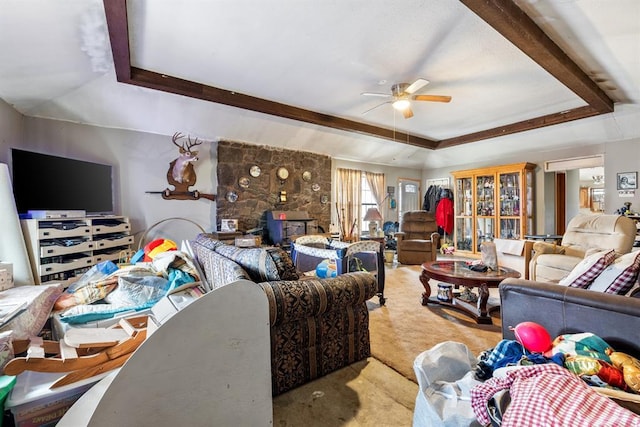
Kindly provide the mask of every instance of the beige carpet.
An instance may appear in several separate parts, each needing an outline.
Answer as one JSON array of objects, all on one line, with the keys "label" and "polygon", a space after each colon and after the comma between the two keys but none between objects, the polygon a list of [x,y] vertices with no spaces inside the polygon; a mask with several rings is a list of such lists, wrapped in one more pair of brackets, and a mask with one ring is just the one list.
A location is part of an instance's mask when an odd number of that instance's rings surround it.
[{"label": "beige carpet", "polygon": [[[371,299],[368,303],[370,314],[370,330],[372,357],[389,366],[407,378],[416,381],[413,369],[413,360],[422,352],[443,341],[457,341],[465,343],[476,356],[482,351],[495,347],[501,337],[499,311],[492,313],[493,325],[479,325],[470,317],[461,312],[451,308],[434,305],[421,306],[421,296],[424,289],[419,279],[421,266],[391,265],[387,263],[385,292],[386,302],[385,306],[380,307],[376,298]],[[432,290],[437,290],[437,282],[431,281]]]}]

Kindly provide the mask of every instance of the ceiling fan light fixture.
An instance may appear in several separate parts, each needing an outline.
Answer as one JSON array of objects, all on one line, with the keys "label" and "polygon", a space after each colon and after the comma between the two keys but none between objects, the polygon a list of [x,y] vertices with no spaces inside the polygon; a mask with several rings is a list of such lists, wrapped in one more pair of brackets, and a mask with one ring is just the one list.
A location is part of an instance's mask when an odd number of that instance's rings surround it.
[{"label": "ceiling fan light fixture", "polygon": [[410,107],[410,101],[407,99],[397,99],[392,104],[394,109],[401,111],[405,110]]}]

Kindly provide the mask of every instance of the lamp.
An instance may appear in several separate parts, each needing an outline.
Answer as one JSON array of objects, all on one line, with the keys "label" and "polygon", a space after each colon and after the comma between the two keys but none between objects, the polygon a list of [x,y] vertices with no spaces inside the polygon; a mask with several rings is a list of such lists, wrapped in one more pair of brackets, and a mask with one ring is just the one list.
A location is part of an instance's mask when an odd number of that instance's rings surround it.
[{"label": "lamp", "polygon": [[374,237],[377,233],[378,225],[377,221],[382,221],[382,217],[378,209],[374,207],[368,209],[364,217],[364,221],[369,221],[369,235]]},{"label": "lamp", "polygon": [[392,104],[393,108],[400,111],[403,111],[410,107],[410,101],[407,99],[403,97],[404,98],[399,98],[395,100]]}]

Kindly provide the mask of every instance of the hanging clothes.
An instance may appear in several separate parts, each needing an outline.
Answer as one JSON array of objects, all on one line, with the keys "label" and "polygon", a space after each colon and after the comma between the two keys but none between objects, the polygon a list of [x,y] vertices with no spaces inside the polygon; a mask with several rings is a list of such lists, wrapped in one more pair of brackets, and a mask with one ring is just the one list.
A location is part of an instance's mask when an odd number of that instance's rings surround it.
[{"label": "hanging clothes", "polygon": [[440,199],[441,187],[434,185],[430,185],[427,190],[424,196],[422,209],[428,212],[434,213],[439,199]]},{"label": "hanging clothes", "polygon": [[445,233],[450,235],[453,233],[454,221],[454,210],[453,201],[447,197],[443,197],[438,201],[435,214],[436,224],[437,225],[442,228]]}]

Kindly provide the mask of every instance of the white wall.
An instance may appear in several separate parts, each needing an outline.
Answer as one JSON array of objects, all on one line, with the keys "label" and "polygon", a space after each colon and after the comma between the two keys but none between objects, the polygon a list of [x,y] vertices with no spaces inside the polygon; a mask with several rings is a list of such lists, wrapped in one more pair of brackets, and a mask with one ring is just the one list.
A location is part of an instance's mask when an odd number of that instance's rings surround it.
[{"label": "white wall", "polygon": [[633,197],[620,197],[617,188],[617,173],[626,172],[638,172],[640,175],[640,139],[608,143],[605,148],[605,208],[607,213],[612,213],[623,206],[624,202],[631,202],[633,211],[640,212],[640,189],[636,189]]},{"label": "white wall", "polygon": [[[170,162],[178,156],[178,149],[167,136],[125,130],[101,128],[79,124],[26,117],[24,121],[24,132],[21,144],[10,144],[20,148],[89,161],[109,164],[114,167],[114,213],[128,216],[131,220],[133,233],[139,238],[149,226],[163,219],[174,217],[186,218],[198,224],[208,232],[215,228],[216,204],[206,199],[194,200],[164,200],[160,194],[147,194],[146,191],[161,191],[169,187],[166,176]],[[217,142],[204,142],[199,148],[199,159],[195,166],[198,179],[191,189],[206,193],[215,193],[217,182],[215,169],[217,148]],[[185,221],[170,221],[153,229],[143,243],[147,243],[155,237],[164,237],[177,241],[193,237],[199,230],[197,226]]]}]

